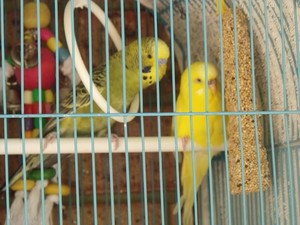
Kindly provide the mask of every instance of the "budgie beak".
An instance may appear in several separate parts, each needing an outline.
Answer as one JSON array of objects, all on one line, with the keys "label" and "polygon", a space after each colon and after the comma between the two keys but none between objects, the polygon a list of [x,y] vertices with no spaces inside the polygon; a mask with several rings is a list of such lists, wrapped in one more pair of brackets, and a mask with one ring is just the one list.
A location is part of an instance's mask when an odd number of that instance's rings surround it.
[{"label": "budgie beak", "polygon": [[211,90],[213,94],[216,92],[217,88],[217,79],[213,79],[208,81],[208,86],[210,90]]}]

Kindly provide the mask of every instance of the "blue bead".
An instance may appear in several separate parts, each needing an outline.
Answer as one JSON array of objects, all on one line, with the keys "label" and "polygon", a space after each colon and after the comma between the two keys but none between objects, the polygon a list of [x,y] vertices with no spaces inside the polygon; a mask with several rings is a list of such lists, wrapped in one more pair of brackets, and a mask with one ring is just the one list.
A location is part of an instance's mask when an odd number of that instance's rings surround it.
[{"label": "blue bead", "polygon": [[70,55],[67,49],[63,47],[62,47],[60,48],[59,49],[59,53],[58,51],[59,57],[59,62],[61,63],[65,61]]},{"label": "blue bead", "polygon": [[32,118],[25,118],[25,130],[33,130],[34,126],[34,119]]}]

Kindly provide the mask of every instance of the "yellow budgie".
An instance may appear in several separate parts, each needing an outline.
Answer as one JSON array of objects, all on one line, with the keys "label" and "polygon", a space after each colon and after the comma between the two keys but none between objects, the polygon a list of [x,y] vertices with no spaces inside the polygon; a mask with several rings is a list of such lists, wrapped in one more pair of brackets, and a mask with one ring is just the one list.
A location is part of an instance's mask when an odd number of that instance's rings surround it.
[{"label": "yellow budgie", "polygon": [[[190,112],[189,89],[191,89],[191,96],[192,112],[206,112],[206,93],[208,96],[208,112],[221,112],[221,95],[219,77],[218,71],[215,66],[209,63],[208,66],[207,82],[208,88],[206,91],[205,63],[201,62],[195,62],[190,67],[190,82],[191,86],[189,86],[188,68],[183,72],[180,85],[180,91],[177,99],[176,112]],[[203,147],[208,147],[208,134],[210,137],[210,147],[222,146],[224,141],[223,131],[222,116],[212,115],[209,116],[209,135],[207,132],[207,121],[205,115],[197,115],[192,117],[194,139],[194,143]],[[191,151],[184,151],[181,173],[181,182],[183,189],[183,193],[181,197],[181,207],[183,207],[183,225],[193,225],[193,211],[194,199],[193,184],[192,153]],[[197,191],[203,179],[207,172],[209,163],[208,152],[195,152],[195,162],[196,184]],[[177,130],[177,134],[182,140],[184,150],[187,142],[191,137],[190,115],[184,116],[176,116]],[[174,215],[178,210],[177,206],[174,210]],[[212,151],[211,156],[215,155]]]}]

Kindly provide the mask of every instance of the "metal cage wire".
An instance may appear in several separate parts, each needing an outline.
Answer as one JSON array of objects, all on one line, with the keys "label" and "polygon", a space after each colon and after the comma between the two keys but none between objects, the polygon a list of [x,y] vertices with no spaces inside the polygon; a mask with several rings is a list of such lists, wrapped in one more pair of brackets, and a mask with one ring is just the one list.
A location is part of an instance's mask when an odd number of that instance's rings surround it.
[{"label": "metal cage wire", "polygon": [[[136,39],[141,50],[141,39],[147,31],[155,37],[157,50],[157,38],[162,37],[167,41],[171,51],[169,62],[169,82],[157,82],[150,92],[144,92],[140,81],[140,107],[138,113],[128,113],[125,104],[121,113],[110,113],[109,109],[110,95],[113,90],[109,90],[109,58],[112,54],[109,32],[107,28],[97,42],[102,44],[101,60],[106,62],[107,107],[109,111],[105,114],[94,113],[94,105],[90,103],[90,114],[76,114],[76,102],[75,63],[76,55],[72,54],[72,67],[73,113],[68,115],[57,113],[42,113],[42,91],[38,92],[38,114],[25,114],[24,85],[20,86],[21,110],[15,114],[8,112],[6,78],[2,76],[3,113],[0,117],[3,121],[3,137],[0,151],[4,156],[4,183],[9,184],[11,154],[22,154],[21,164],[26,165],[26,155],[30,153],[39,154],[43,175],[43,137],[41,131],[38,138],[32,140],[25,138],[25,118],[39,118],[39,130],[43,129],[42,118],[56,118],[57,134],[57,142],[49,144],[49,153],[57,153],[59,196],[58,207],[54,210],[57,215],[54,224],[74,223],[81,224],[120,224],[124,222],[131,224],[181,224],[182,214],[172,215],[170,208],[180,202],[180,194],[182,190],[180,182],[180,152],[182,147],[177,137],[177,125],[174,121],[174,137],[169,133],[171,122],[167,122],[167,118],[183,115],[176,112],[176,99],[180,75],[184,68],[189,66],[194,60],[213,61],[219,65],[222,87],[224,87],[224,64],[226,60],[223,55],[222,14],[211,16],[216,7],[214,0],[192,0],[172,1],[162,0],[110,1],[93,1],[101,6],[105,13],[105,27],[108,28],[108,18],[115,13],[119,13],[122,50],[128,43],[126,18],[129,5],[133,5],[136,22]],[[257,115],[264,115],[265,137],[269,152],[269,160],[272,173],[272,187],[266,191],[262,191],[262,183],[258,193],[246,194],[244,183],[242,195],[230,195],[228,160],[226,138],[224,142],[225,152],[209,162],[209,172],[198,193],[194,191],[194,224],[298,224],[300,220],[299,141],[299,99],[300,69],[299,24],[300,8],[296,1],[261,1],[256,0],[242,1],[225,1],[235,14],[238,7],[243,9],[248,16],[251,43],[252,77],[253,83],[266,82],[253,87],[253,97],[257,87],[266,103],[264,109],[244,112],[240,109],[236,112],[226,112],[224,97],[222,101],[222,112],[192,112],[185,114],[190,116],[201,115],[222,115],[226,134],[225,116],[235,115],[240,118],[244,115],[254,115],[257,132]],[[12,10],[15,18],[20,18],[20,23],[16,22],[14,29],[8,29],[8,11],[12,2],[0,1],[2,75],[6,69],[5,59],[9,51],[9,30],[13,30],[15,41],[20,37],[21,83],[24,83],[24,5],[27,1],[12,1],[19,6]],[[91,128],[91,136],[87,138],[78,137],[78,127],[74,121],[74,138],[64,138],[59,135],[61,129],[59,121],[61,117],[77,118],[82,117],[90,118]],[[91,11],[91,1],[87,1],[87,59],[89,75],[93,73],[95,39],[93,35],[95,23]],[[51,27],[55,36],[55,49],[59,48],[61,17],[67,1],[46,1],[52,12]],[[74,172],[68,171],[68,184],[72,189],[72,194],[68,197],[62,197],[61,190],[64,161],[61,158],[61,154],[66,152],[74,154]],[[125,154],[113,154],[111,116],[124,117],[124,125],[118,126],[124,137],[119,137],[120,152]],[[72,45],[69,52],[75,53],[75,37],[82,35],[79,26],[79,11],[73,10],[77,0],[71,0],[71,21]],[[99,138],[94,135],[95,117],[107,117],[108,127],[107,138]],[[40,19],[37,28],[38,74],[38,89],[42,90],[41,57],[41,36]],[[20,119],[20,138],[16,140],[9,137],[10,120],[14,118]],[[5,219],[10,217],[10,204],[13,198],[8,188],[3,195],[5,202]],[[88,153],[91,157],[91,172],[85,175],[84,160],[80,153]],[[41,197],[42,224],[46,224],[45,193],[41,187]],[[59,90],[59,56],[56,50],[55,55],[56,90]],[[24,191],[24,223],[28,225],[28,193]],[[139,170],[139,188],[137,192],[132,185],[132,175],[135,170]],[[140,130],[134,132],[132,123],[125,120],[129,116],[135,116]],[[132,155],[139,151],[138,158],[141,167],[136,169]],[[104,177],[102,195],[99,195],[99,173]],[[92,179],[91,190],[87,196],[84,181]],[[276,74],[282,78],[277,84],[274,80],[274,68],[281,68]],[[55,111],[59,112],[59,91],[56,91]],[[170,158],[166,152],[174,152],[172,168],[168,170]],[[220,47],[220,62],[216,62],[214,49]],[[192,142],[187,146],[194,151],[203,149]],[[125,72],[126,66],[126,54],[122,51],[122,67]],[[262,76],[257,64],[260,59],[265,68]],[[126,102],[126,82],[123,83],[123,102]],[[139,208],[141,221],[136,221],[135,208]],[[147,14],[146,28],[142,23],[142,12]],[[235,37],[236,65],[238,64],[238,45]],[[42,17],[37,0],[37,18]],[[99,155],[103,156],[103,165],[98,165]],[[195,25],[201,17],[201,21],[195,33]],[[238,66],[236,66],[237,85],[239,75]],[[24,190],[26,186],[26,174],[24,169]],[[126,72],[122,73],[122,80],[126,81]],[[218,29],[214,39],[210,34]],[[139,63],[143,60],[139,51]],[[208,147],[209,157],[213,149]],[[236,32],[236,17],[233,18]],[[168,35],[163,35],[163,26]],[[167,97],[172,102],[167,106]],[[93,211],[87,215],[87,208]],[[195,40],[195,36],[200,36],[199,41]],[[169,184],[169,176],[174,178]],[[263,54],[258,55],[260,47]],[[240,125],[239,131],[241,137],[242,131]],[[97,166],[103,166],[100,172]],[[172,86],[168,90],[165,85]],[[256,154],[260,154],[258,146]],[[40,186],[44,186],[43,178]],[[67,207],[68,213],[62,208]],[[69,168],[73,162],[68,162]],[[290,85],[292,79],[294,86]]]}]

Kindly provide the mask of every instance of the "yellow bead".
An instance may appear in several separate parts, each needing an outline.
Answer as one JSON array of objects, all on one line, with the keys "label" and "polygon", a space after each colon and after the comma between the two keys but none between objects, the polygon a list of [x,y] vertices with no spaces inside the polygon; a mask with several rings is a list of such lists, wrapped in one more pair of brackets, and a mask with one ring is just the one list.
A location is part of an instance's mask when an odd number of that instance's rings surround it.
[{"label": "yellow bead", "polygon": [[33,96],[32,91],[28,90],[25,90],[24,93],[24,103],[27,104],[32,104],[33,102]]},{"label": "yellow bead", "polygon": [[26,4],[25,3],[24,10],[24,25],[26,29],[38,28],[37,27],[37,23],[38,19],[40,20],[40,27],[42,28],[47,27],[50,23],[51,18],[51,14],[49,8],[46,3],[40,2],[40,18],[38,18],[37,17],[37,5],[36,1],[33,1]]},{"label": "yellow bead", "polygon": [[32,136],[33,132],[29,130],[28,130],[26,131],[25,132],[25,138],[32,138],[33,136],[33,134]]},{"label": "yellow bead", "polygon": [[[51,195],[55,195],[59,194],[59,185],[56,183],[52,183],[48,184],[45,188],[45,194]],[[63,185],[61,185],[61,192],[62,196],[66,196],[70,194],[70,190],[69,186]]]},{"label": "yellow bead", "polygon": [[[48,39],[47,44],[48,48],[53,52],[57,51],[56,50],[56,41],[55,37],[52,37]],[[58,48],[62,47],[62,43],[58,41]]]},{"label": "yellow bead", "polygon": [[54,94],[52,90],[51,89],[47,89],[46,91],[45,89],[45,103],[54,103]]},{"label": "yellow bead", "polygon": [[32,133],[32,137],[38,137],[39,135],[39,129],[33,129]]},{"label": "yellow bead", "polygon": [[[13,184],[10,188],[11,188],[11,190],[15,191],[19,191],[23,190],[24,184],[23,179],[21,179],[19,180]],[[31,180],[26,180],[26,190],[28,191],[32,189],[35,185],[35,181]]]}]

